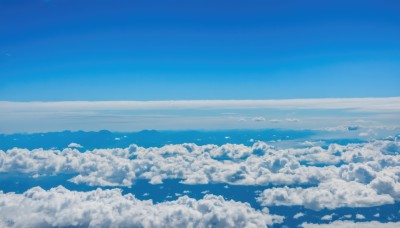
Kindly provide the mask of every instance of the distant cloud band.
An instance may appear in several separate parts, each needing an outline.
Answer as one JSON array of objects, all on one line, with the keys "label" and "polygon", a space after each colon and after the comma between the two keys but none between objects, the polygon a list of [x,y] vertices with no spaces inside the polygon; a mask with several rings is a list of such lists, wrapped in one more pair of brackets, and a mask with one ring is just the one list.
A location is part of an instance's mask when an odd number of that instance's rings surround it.
[{"label": "distant cloud band", "polygon": [[255,108],[276,109],[349,109],[357,111],[382,112],[395,112],[400,111],[400,97],[390,97],[388,98],[333,98],[311,99],[293,99],[271,100],[182,100],[160,101],[68,101],[46,102],[20,102],[0,101],[0,112],[13,112],[36,111],[85,111],[108,110],[152,110],[195,109],[251,109]]}]

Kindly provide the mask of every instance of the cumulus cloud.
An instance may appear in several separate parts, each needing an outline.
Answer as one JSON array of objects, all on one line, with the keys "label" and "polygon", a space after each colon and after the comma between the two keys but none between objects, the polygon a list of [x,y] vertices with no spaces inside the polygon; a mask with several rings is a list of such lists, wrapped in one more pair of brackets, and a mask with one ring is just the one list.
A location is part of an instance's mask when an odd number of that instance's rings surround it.
[{"label": "cumulus cloud", "polygon": [[264,206],[270,206],[274,205],[279,206],[283,205],[284,206],[301,205],[306,208],[314,210],[329,209],[334,209],[340,207],[368,207],[394,203],[394,199],[388,194],[379,194],[369,186],[356,182],[348,182],[337,179],[322,183],[316,187],[304,188],[290,188],[286,187],[282,188],[275,188],[264,190],[256,200]]},{"label": "cumulus cloud", "polygon": [[130,194],[123,195],[120,189],[104,190],[98,189],[93,191],[85,192],[70,191],[60,186],[47,191],[37,187],[31,189],[22,194],[8,193],[7,194],[0,192],[0,227],[7,227],[132,227],[265,227],[272,224],[282,222],[283,217],[269,214],[267,210],[259,211],[252,208],[247,204],[230,200],[224,200],[222,196],[205,195],[203,199],[197,200],[184,196],[172,201],[155,204],[150,200],[140,201]]},{"label": "cumulus cloud", "polygon": [[321,220],[332,220],[332,219],[335,214],[334,213],[332,214],[323,216],[322,218],[321,216]]},{"label": "cumulus cloud", "polygon": [[370,129],[368,129],[368,131],[363,132],[359,133],[359,136],[362,137],[376,136],[377,134],[374,130]]},{"label": "cumulus cloud", "polygon": [[293,216],[294,219],[298,219],[304,216],[305,214],[300,212],[296,214]]},{"label": "cumulus cloud", "polygon": [[67,146],[70,148],[83,148],[80,144],[76,143],[71,143]]},{"label": "cumulus cloud", "polygon": [[[400,143],[391,141],[376,141],[371,143],[361,144],[350,144],[346,146],[332,145],[325,151],[315,152],[321,149],[317,147],[311,148],[307,154],[305,150],[297,150],[297,158],[303,162],[330,164],[326,159],[332,160],[332,164],[344,163],[340,166],[336,166],[337,176],[325,180],[321,179],[320,183],[315,187],[303,188],[288,188],[290,187],[268,189],[261,193],[257,199],[263,206],[278,205],[283,205],[287,206],[298,205],[314,210],[329,209],[333,209],[341,207],[367,207],[393,203],[400,199],[400,157],[397,153]],[[296,149],[292,153],[296,153]]]},{"label": "cumulus cloud", "polygon": [[356,219],[363,220],[361,219],[365,219],[365,216],[361,214],[356,214]]},{"label": "cumulus cloud", "polygon": [[[277,149],[263,142],[257,142],[250,146],[227,144],[221,146],[211,145],[198,146],[194,144],[187,144],[169,145],[159,148],[145,148],[132,145],[128,148],[98,149],[82,153],[74,149],[68,148],[61,150],[46,150],[40,149],[30,150],[14,148],[5,152],[0,150],[0,172],[18,172],[46,174],[67,173],[78,173],[75,181],[90,182],[94,184],[114,186],[119,185],[129,186],[135,178],[148,179],[155,183],[160,183],[164,179],[182,179],[187,183],[205,183],[214,182],[236,184],[258,185],[277,184],[316,184],[336,177],[348,181],[354,181],[366,183],[379,176],[378,174],[386,170],[381,179],[393,178],[390,173],[395,172],[400,164],[400,158],[397,154],[399,143],[391,141],[379,141],[371,143],[342,146],[334,144],[325,149],[318,146],[298,149]],[[325,166],[312,166],[315,164],[325,164]],[[343,163],[340,167],[331,165]]]},{"label": "cumulus cloud", "polygon": [[[221,146],[186,144],[169,145],[158,148],[145,148],[132,145],[127,148],[103,149],[81,152],[72,148],[67,148],[63,150],[47,150],[39,149],[31,150],[15,148],[7,151],[0,151],[0,172],[18,172],[27,173],[32,176],[54,175],[62,173],[67,173],[76,175],[69,181],[95,186],[126,186],[131,187],[137,179],[146,179],[152,184],[161,184],[166,179],[179,179],[185,184],[195,184],[222,183],[236,185],[273,185],[277,187],[266,190],[259,195],[258,200],[263,206],[274,205],[301,205],[314,210],[319,210],[323,208],[352,207],[364,207],[392,203],[400,198],[400,157],[398,153],[400,146],[399,142],[389,140],[345,145],[332,144],[327,148],[316,146],[301,148],[279,149],[262,142],[257,142],[250,146],[234,144],[226,144]],[[290,186],[282,189],[281,184]],[[304,185],[312,186],[306,189]]]},{"label": "cumulus cloud", "polygon": [[322,168],[301,166],[294,156],[287,152],[283,153],[262,142],[256,142],[253,146],[249,147],[243,145],[227,144],[221,146],[211,145],[198,146],[194,144],[169,145],[159,148],[144,148],[133,145],[127,148],[105,149],[98,149],[82,153],[74,149],[68,148],[61,150],[45,150],[41,149],[31,150],[14,148],[6,152],[0,151],[0,172],[19,172],[46,175],[51,175],[59,173],[74,173],[78,174],[71,181],[78,183],[85,183],[91,185],[114,186],[131,186],[136,179],[147,179],[153,184],[162,183],[163,179],[182,179],[185,184],[225,183],[247,185],[256,185],[306,183],[318,183],[320,178],[325,179],[335,174],[334,166]]},{"label": "cumulus cloud", "polygon": [[378,227],[383,228],[395,228],[400,227],[400,222],[394,222],[382,223],[377,221],[365,222],[344,221],[336,221],[329,224],[319,224],[303,223],[300,227],[307,228],[334,228],[338,227],[345,228],[374,228]]}]

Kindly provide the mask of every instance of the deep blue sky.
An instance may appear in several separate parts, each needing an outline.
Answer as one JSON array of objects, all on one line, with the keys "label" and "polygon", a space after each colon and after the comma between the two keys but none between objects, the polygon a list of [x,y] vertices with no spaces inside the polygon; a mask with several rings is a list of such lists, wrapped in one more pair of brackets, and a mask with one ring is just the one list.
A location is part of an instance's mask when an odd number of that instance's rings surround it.
[{"label": "deep blue sky", "polygon": [[43,100],[154,100],[177,99],[266,99],[322,97],[373,97],[400,96],[400,1],[395,0],[315,1],[304,1],[266,0],[261,1],[205,0],[160,1],[112,0],[0,0],[0,100],[20,101]]}]

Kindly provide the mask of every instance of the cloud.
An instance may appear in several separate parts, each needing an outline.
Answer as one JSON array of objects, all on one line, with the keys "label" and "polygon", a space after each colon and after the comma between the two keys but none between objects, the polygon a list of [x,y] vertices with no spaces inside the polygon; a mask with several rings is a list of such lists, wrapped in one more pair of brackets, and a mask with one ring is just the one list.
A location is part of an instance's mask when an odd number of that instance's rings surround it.
[{"label": "cloud", "polygon": [[370,129],[367,131],[359,133],[359,136],[362,137],[376,136],[377,134],[374,130]]},{"label": "cloud", "polygon": [[[210,145],[199,146],[192,143],[169,145],[158,148],[145,148],[132,145],[126,148],[103,149],[81,152],[72,148],[68,148],[61,150],[47,150],[39,149],[31,150],[15,148],[7,151],[0,151],[0,172],[13,173],[23,172],[33,176],[55,175],[67,173],[75,175],[69,180],[75,183],[96,186],[133,186],[137,179],[146,179],[152,184],[161,184],[166,179],[179,179],[185,184],[197,184],[220,183],[235,185],[273,185],[277,188],[267,189],[258,196],[258,202],[265,206],[274,205],[300,205],[315,210],[326,208],[331,209],[341,207],[365,207],[392,203],[400,198],[400,157],[398,153],[400,142],[389,140],[343,145],[332,144],[325,148],[318,146],[299,148],[280,149],[262,142],[257,142],[250,146],[236,144]],[[304,185],[312,186],[306,189]],[[282,185],[290,186],[282,188]]]},{"label": "cloud", "polygon": [[349,109],[357,111],[370,111],[374,112],[393,111],[400,111],[400,97],[390,97],[388,98],[331,98],[309,99],[292,99],[270,100],[181,100],[159,101],[73,101],[51,102],[16,102],[0,101],[0,112],[31,111],[83,111],[106,110],[160,110],[183,109],[251,109],[255,108],[290,109]]},{"label": "cloud", "polygon": [[334,213],[332,214],[323,216],[322,218],[321,216],[321,220],[332,220],[332,219],[335,214]]},{"label": "cloud", "polygon": [[195,200],[184,195],[176,200],[155,204],[150,200],[140,201],[130,194],[123,195],[120,189],[105,190],[99,189],[92,191],[84,192],[70,191],[60,186],[46,191],[39,187],[33,188],[22,194],[9,193],[5,194],[0,191],[0,226],[5,227],[103,227],[219,227],[265,227],[272,224],[282,222],[283,217],[269,214],[267,210],[259,211],[252,208],[247,204],[230,200],[224,200],[222,196],[205,195],[203,199]]},{"label": "cloud", "polygon": [[365,216],[361,214],[356,214],[356,219],[363,220],[361,219],[365,219]]},{"label": "cloud", "polygon": [[300,212],[296,214],[293,216],[294,219],[298,219],[304,216],[305,214]]},{"label": "cloud", "polygon": [[80,144],[76,143],[71,143],[67,146],[70,148],[82,148],[82,146]]},{"label": "cloud", "polygon": [[45,150],[41,149],[31,150],[14,148],[6,152],[0,151],[0,172],[19,172],[43,175],[53,175],[59,173],[77,173],[75,177],[70,180],[76,183],[83,183],[91,185],[110,186],[132,186],[136,179],[148,179],[151,184],[160,184],[165,179],[180,179],[187,184],[225,183],[243,185],[294,184],[317,183],[321,180],[337,175],[334,167],[308,167],[300,165],[299,160],[289,152],[284,150],[277,150],[262,142],[257,142],[251,147],[243,145],[227,144],[221,146],[211,145],[198,146],[194,144],[187,144],[169,145],[159,148],[144,148],[133,145],[127,148],[103,149],[96,149],[92,151],[86,151],[82,153],[75,149],[67,148],[61,151],[57,150]]},{"label": "cloud", "polygon": [[356,182],[347,182],[342,180],[335,179],[320,184],[316,187],[304,188],[287,188],[289,187],[267,189],[263,191],[257,199],[263,206],[287,206],[300,205],[312,210],[331,209],[342,207],[368,207],[394,203],[394,199],[390,195],[384,194],[379,194],[369,186]]},{"label": "cloud", "polygon": [[257,122],[263,122],[267,120],[263,117],[259,116],[260,117],[254,117],[253,116],[252,121]]},{"label": "cloud", "polygon": [[383,223],[376,221],[364,222],[344,221],[336,221],[329,224],[319,224],[303,223],[300,227],[307,228],[334,228],[338,227],[345,228],[353,228],[357,227],[368,228],[377,228],[375,227],[384,228],[395,228],[400,227],[400,222],[393,222]]},{"label": "cloud", "polygon": [[269,122],[272,123],[279,123],[282,121],[278,119],[270,119]]},{"label": "cloud", "polygon": [[[145,148],[132,145],[127,148],[103,149],[96,149],[92,151],[80,152],[71,148],[67,148],[63,150],[45,150],[41,149],[31,150],[14,148],[5,152],[0,150],[0,172],[18,172],[49,175],[60,173],[78,173],[72,180],[77,183],[86,183],[92,185],[115,186],[131,186],[135,179],[148,179],[152,183],[161,183],[163,179],[182,179],[186,184],[223,183],[247,185],[290,184],[315,184],[334,178],[363,183],[369,183],[375,178],[380,177],[373,183],[383,183],[390,184],[393,177],[390,173],[395,172],[400,163],[400,157],[396,154],[400,143],[391,141],[377,141],[364,144],[351,144],[344,146],[333,144],[326,149],[317,146],[298,149],[281,149],[275,148],[263,142],[257,142],[250,146],[234,144],[226,144],[221,146],[211,145],[198,146],[194,144],[185,144],[169,145],[159,148]],[[336,164],[343,164],[340,166],[331,166]],[[393,186],[392,191],[398,192]],[[385,172],[384,176],[377,174]]]},{"label": "cloud", "polygon": [[[262,122],[267,109],[270,119],[279,119],[281,128],[294,127],[300,129],[328,129],[344,123],[354,123],[358,119],[365,119],[365,128],[381,127],[392,128],[385,131],[393,131],[397,127],[400,109],[400,97],[393,98],[354,98],[332,99],[297,99],[275,100],[175,100],[169,101],[70,101],[48,102],[18,102],[0,101],[0,123],[3,133],[38,132],[60,131],[65,129],[95,131],[106,129],[119,132],[136,131],[147,129],[174,130],[191,129],[253,129],[262,128],[263,124],[255,124],[254,120]],[[298,110],[331,110],[328,115],[321,116],[321,112],[300,112],[301,123],[293,125],[299,120],[295,118],[281,118],[284,116],[289,117],[286,112],[292,112]],[[228,116],[220,113],[233,112],[238,114]],[[376,132],[382,134],[383,129]]]}]

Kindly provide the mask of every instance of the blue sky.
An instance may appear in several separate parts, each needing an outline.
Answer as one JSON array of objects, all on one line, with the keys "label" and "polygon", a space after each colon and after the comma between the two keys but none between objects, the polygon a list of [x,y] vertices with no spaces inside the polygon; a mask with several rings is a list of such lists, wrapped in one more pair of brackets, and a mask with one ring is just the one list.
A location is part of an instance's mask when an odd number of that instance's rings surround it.
[{"label": "blue sky", "polygon": [[7,101],[125,100],[241,99],[321,98],[328,97],[378,97],[399,96],[400,70],[400,3],[396,1],[270,1],[162,1],[56,0],[50,1],[32,0],[0,1],[0,100]]},{"label": "blue sky", "polygon": [[0,227],[108,227],[268,227],[313,227],[329,223],[328,227],[400,227],[400,0],[103,0],[0,0]]}]

